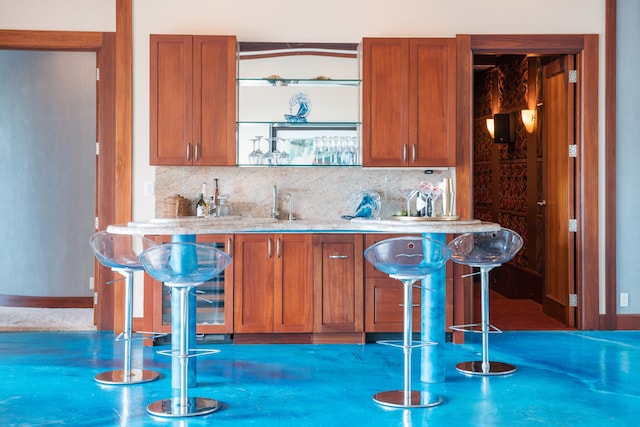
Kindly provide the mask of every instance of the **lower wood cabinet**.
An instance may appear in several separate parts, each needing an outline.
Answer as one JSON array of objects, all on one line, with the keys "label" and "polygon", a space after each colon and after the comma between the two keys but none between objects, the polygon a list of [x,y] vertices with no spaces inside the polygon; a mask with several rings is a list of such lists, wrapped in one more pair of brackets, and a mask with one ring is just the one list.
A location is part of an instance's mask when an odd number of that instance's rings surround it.
[{"label": "lower wood cabinet", "polygon": [[313,289],[314,293],[313,326],[314,333],[364,333],[363,255],[363,235],[343,234],[315,234],[313,238]]},{"label": "lower wood cabinet", "polygon": [[234,292],[234,333],[247,333],[311,333],[313,301],[312,282],[311,234],[256,234],[236,235],[233,266],[235,279]]},{"label": "lower wood cabinet", "polygon": [[[233,287],[234,279],[233,262],[215,278],[194,288],[196,305],[196,334],[229,334],[233,332]],[[143,325],[145,331],[149,331],[171,333],[171,289],[145,274],[144,285],[144,294],[153,296],[145,299]],[[230,254],[233,244],[234,235],[197,235],[197,243],[210,244]],[[171,242],[171,236],[156,236],[152,239],[158,244]]]},{"label": "lower wood cabinet", "polygon": [[[376,269],[373,265],[365,260],[365,331],[378,333],[383,332],[403,332],[403,286],[401,282]],[[413,332],[420,332],[420,314],[421,288],[413,287]],[[399,235],[367,234],[365,238],[366,248],[379,241],[394,237],[399,237]]]}]

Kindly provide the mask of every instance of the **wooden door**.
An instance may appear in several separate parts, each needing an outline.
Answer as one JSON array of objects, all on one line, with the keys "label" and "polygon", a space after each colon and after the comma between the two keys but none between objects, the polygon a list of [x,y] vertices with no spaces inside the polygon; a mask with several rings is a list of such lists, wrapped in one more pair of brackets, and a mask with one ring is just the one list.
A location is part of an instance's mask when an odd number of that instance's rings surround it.
[{"label": "wooden door", "polygon": [[409,166],[455,166],[456,157],[456,56],[455,39],[437,38],[410,39],[409,108],[409,145],[408,160]]},{"label": "wooden door", "polygon": [[150,35],[150,165],[191,165],[194,147],[191,143],[192,133],[192,95],[193,91],[192,68],[192,37],[179,35]]},{"label": "wooden door", "polygon": [[225,165],[234,166],[236,162],[236,134],[235,130],[236,110],[236,38],[232,36],[193,36],[193,143],[194,147],[193,158],[193,165]]},{"label": "wooden door", "polygon": [[255,234],[236,235],[234,246],[234,332],[243,333],[273,333],[274,291],[274,260],[276,248],[273,235]]},{"label": "wooden door", "polygon": [[363,235],[336,234],[334,235],[315,235],[313,242],[313,252],[314,308],[313,312],[314,322],[313,332],[363,332],[364,309],[363,290]]},{"label": "wooden door", "polygon": [[363,166],[407,166],[408,154],[409,98],[409,40],[400,38],[364,38],[363,43],[362,59],[363,63],[362,78],[363,121],[362,162]]},{"label": "wooden door", "polygon": [[545,269],[543,301],[544,312],[570,326],[575,326],[575,309],[569,305],[569,295],[575,293],[575,233],[569,231],[569,219],[575,218],[575,158],[569,157],[569,146],[575,144],[574,131],[574,84],[569,82],[569,70],[574,69],[573,56],[567,55],[543,67],[544,128],[543,137],[545,163],[543,169],[543,188],[546,202],[544,215],[545,219]]},{"label": "wooden door", "polygon": [[274,310],[274,332],[287,333],[312,333],[313,320],[312,316],[313,302],[312,259],[311,255],[312,245],[312,234],[282,234],[275,236],[275,253]]}]

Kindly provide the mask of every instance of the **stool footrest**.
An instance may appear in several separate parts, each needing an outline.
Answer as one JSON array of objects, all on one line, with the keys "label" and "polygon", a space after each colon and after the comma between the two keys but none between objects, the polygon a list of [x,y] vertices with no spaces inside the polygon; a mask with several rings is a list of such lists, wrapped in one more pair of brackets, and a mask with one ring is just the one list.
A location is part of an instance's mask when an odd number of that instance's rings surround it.
[{"label": "stool footrest", "polygon": [[[456,325],[450,326],[449,329],[455,331],[464,332],[479,333],[486,333],[477,328],[481,327],[481,324],[477,323],[476,324]],[[485,332],[488,333],[501,333],[503,331],[493,325],[489,325],[489,330]]]},{"label": "stool footrest", "polygon": [[179,358],[187,358],[203,356],[213,354],[219,353],[221,350],[209,349],[189,349],[187,355],[181,355],[178,350],[167,349],[169,350],[161,350],[157,351],[158,354],[165,355],[172,357]]},{"label": "stool footrest", "polygon": [[[376,342],[379,344],[384,345],[401,348],[405,348],[403,340],[381,340]],[[437,345],[437,342],[423,341],[419,341],[413,340],[408,348],[421,348],[421,347]]]},{"label": "stool footrest", "polygon": [[[140,340],[155,339],[169,335],[168,333],[150,332],[139,331],[135,331],[131,334],[139,335],[140,336],[131,337],[128,341],[135,341]],[[127,341],[124,337],[124,332],[122,332],[116,336],[115,341]]]}]

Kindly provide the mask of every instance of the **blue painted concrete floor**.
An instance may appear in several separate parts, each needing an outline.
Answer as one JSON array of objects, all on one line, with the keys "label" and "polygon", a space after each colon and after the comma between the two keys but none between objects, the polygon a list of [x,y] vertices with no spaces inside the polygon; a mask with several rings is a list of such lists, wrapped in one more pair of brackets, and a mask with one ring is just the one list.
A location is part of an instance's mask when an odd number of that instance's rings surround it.
[{"label": "blue painted concrete floor", "polygon": [[[170,358],[155,352],[167,346],[143,347],[140,341],[134,341],[134,369],[144,357],[145,368],[159,370],[162,375],[159,380],[144,384],[124,386],[100,386],[92,378],[102,371],[121,368],[122,342],[113,342],[113,334],[105,332],[0,332],[0,426],[188,426],[231,425],[254,426],[433,426],[636,426],[640,419],[640,331],[610,332],[547,331],[543,332],[509,332],[491,336],[491,359],[515,364],[519,370],[507,377],[469,377],[455,371],[456,362],[477,359],[480,343],[445,344],[446,379],[444,383],[426,385],[419,382],[419,372],[415,372],[414,385],[442,395],[445,402],[433,408],[404,410],[383,408],[372,401],[374,392],[402,388],[402,350],[378,344],[356,345],[206,345],[222,352],[197,359],[197,386],[190,389],[190,396],[215,398],[223,403],[222,409],[210,415],[178,419],[154,418],[146,413],[146,404],[171,396]],[[415,367],[419,366],[419,353],[415,351]]]}]

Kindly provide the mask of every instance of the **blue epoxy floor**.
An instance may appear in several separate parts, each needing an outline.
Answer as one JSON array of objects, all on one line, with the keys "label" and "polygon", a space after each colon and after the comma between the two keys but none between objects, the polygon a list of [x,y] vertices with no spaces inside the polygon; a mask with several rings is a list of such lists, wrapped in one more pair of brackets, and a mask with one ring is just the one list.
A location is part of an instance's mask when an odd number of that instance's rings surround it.
[{"label": "blue epoxy floor", "polygon": [[[170,396],[170,358],[155,353],[160,347],[143,347],[138,340],[134,345],[134,368],[144,356],[145,368],[159,370],[163,375],[159,381],[134,386],[99,386],[92,377],[102,371],[120,368],[122,343],[114,343],[112,334],[103,332],[0,332],[0,426],[181,426],[230,425],[255,426],[347,426],[351,427],[400,426],[636,426],[640,417],[640,332],[510,332],[491,336],[492,359],[515,363],[519,370],[511,376],[484,378],[463,376],[454,369],[456,362],[475,359],[480,345],[475,342],[462,345],[446,344],[447,381],[427,388],[444,396],[444,404],[433,408],[406,410],[384,409],[373,402],[371,396],[378,391],[402,388],[402,353],[400,349],[377,344],[353,345],[210,345],[222,352],[198,359],[198,386],[189,390],[191,395],[220,399],[224,405],[220,411],[204,417],[167,420],[150,417],[145,411],[146,404]],[[415,386],[421,386],[416,372]]]}]

